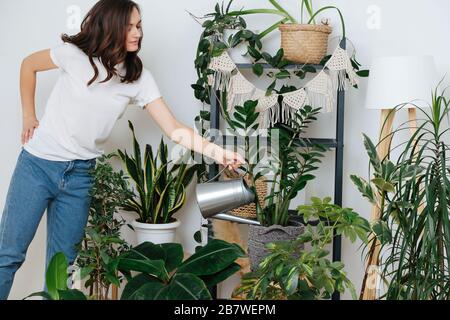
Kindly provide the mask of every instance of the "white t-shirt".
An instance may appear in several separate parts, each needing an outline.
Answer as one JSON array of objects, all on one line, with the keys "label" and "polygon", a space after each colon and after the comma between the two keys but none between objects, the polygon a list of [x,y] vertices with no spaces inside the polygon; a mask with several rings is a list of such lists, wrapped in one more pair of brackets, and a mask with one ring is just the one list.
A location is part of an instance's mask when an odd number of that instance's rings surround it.
[{"label": "white t-shirt", "polygon": [[[26,150],[35,156],[54,161],[89,160],[100,156],[105,152],[98,146],[108,138],[116,121],[121,118],[128,104],[134,104],[143,108],[149,103],[161,97],[158,87],[150,71],[144,68],[141,77],[133,83],[121,83],[119,77],[115,76],[105,83],[99,83],[105,79],[107,74],[106,70],[97,57],[93,59],[99,71],[98,77],[89,87],[87,84],[94,74],[94,70],[90,64],[88,56],[75,45],[68,43],[62,43],[50,49],[51,60],[59,67],[60,72],[59,77],[47,102],[45,112],[32,138],[23,146]],[[121,76],[125,74],[124,64],[122,63],[115,66]]]}]

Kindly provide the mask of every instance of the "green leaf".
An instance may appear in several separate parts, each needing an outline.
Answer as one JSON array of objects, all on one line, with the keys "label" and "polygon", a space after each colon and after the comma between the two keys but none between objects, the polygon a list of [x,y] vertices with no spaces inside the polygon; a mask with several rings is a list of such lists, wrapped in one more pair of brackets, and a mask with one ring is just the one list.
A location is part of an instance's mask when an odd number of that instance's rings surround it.
[{"label": "green leaf", "polygon": [[266,94],[266,96],[269,96],[275,88],[276,84],[276,80],[272,82],[267,89]]},{"label": "green leaf", "polygon": [[126,285],[121,296],[121,300],[153,300],[159,293],[164,287],[164,284],[155,278],[150,276],[146,274],[140,274],[130,280]]},{"label": "green leaf", "polygon": [[370,71],[368,70],[359,70],[361,71],[357,71],[356,74],[361,77],[369,77]]},{"label": "green leaf", "polygon": [[120,259],[118,268],[121,270],[142,272],[154,276],[163,280],[167,279],[168,275],[167,271],[165,268],[165,264],[163,260],[147,260],[125,259]]},{"label": "green leaf", "polygon": [[212,275],[204,276],[200,276],[200,278],[204,281],[206,286],[210,288],[215,285],[216,285],[232,276],[233,275],[241,269],[240,265],[236,263],[232,263],[231,265],[219,272]]},{"label": "green leaf", "polygon": [[47,269],[46,274],[46,282],[47,290],[50,296],[54,299],[59,300],[58,290],[63,290],[67,289],[68,273],[67,274],[68,264],[67,260],[64,253],[60,252],[55,254],[51,260]]},{"label": "green leaf", "polygon": [[290,76],[290,75],[289,71],[285,70],[283,70],[279,72],[274,76],[278,79],[282,79],[289,78]]},{"label": "green leaf", "polygon": [[378,156],[375,146],[367,135],[363,134],[364,140],[364,145],[368,154],[371,163],[376,173],[381,173],[381,162]]},{"label": "green leaf", "polygon": [[375,234],[377,238],[383,245],[391,243],[392,239],[392,235],[390,230],[386,222],[381,220],[377,220],[379,221],[374,222],[372,226],[372,230]]},{"label": "green leaf", "polygon": [[263,74],[264,70],[263,66],[260,64],[254,64],[252,69],[256,76],[257,75],[259,77]]},{"label": "green leaf", "polygon": [[380,191],[391,192],[391,193],[395,192],[395,188],[394,185],[389,182],[386,181],[382,178],[375,178],[371,180],[379,189]]},{"label": "green leaf", "polygon": [[235,244],[231,244],[221,240],[213,239],[188,259],[179,267],[177,272],[182,273],[192,273],[199,276],[211,275],[219,272],[228,267],[238,258],[245,256],[245,252],[240,247]]},{"label": "green leaf", "polygon": [[352,181],[356,186],[362,195],[368,199],[371,203],[375,205],[377,203],[375,193],[371,186],[368,182],[361,178],[355,175],[351,175],[350,177]]},{"label": "green leaf", "polygon": [[154,298],[156,299],[177,300],[211,300],[212,298],[207,288],[202,280],[193,274],[189,274],[177,273],[171,280],[168,286],[161,290],[160,294]]},{"label": "green leaf", "polygon": [[182,245],[178,243],[165,243],[159,245],[164,249],[165,253],[165,266],[168,272],[170,273],[181,265],[184,257],[184,254]]},{"label": "green leaf", "polygon": [[59,298],[61,300],[87,300],[86,296],[81,291],[74,289],[69,289],[65,290],[58,290]]},{"label": "green leaf", "polygon": [[259,61],[262,57],[261,53],[253,47],[252,46],[248,46],[248,51],[249,55],[255,59],[255,61]]}]

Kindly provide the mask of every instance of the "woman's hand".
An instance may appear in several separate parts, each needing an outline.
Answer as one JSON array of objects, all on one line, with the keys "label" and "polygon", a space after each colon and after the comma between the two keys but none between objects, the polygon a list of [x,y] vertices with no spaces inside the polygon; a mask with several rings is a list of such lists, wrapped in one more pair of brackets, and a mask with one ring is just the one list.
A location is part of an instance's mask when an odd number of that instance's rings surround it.
[{"label": "woman's hand", "polygon": [[222,151],[215,160],[220,164],[227,167],[227,168],[231,170],[235,170],[240,166],[245,164],[246,163],[244,158],[238,153],[229,150],[223,149],[222,150]]},{"label": "woman's hand", "polygon": [[39,121],[33,116],[29,117],[25,116],[23,118],[23,128],[21,136],[21,139],[22,145],[26,143],[33,137],[34,131],[39,125]]}]

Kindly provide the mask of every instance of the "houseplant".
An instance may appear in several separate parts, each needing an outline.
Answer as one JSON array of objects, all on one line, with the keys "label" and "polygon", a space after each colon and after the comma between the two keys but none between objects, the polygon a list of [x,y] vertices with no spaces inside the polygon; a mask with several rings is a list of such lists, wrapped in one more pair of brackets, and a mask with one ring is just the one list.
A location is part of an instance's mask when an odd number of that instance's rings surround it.
[{"label": "houseplant", "polygon": [[[271,141],[279,144],[269,150],[270,156],[269,163],[261,165],[258,156],[259,151],[257,145],[250,142],[250,133],[258,129],[259,125],[256,120],[258,115],[255,109],[258,102],[249,100],[242,106],[237,106],[232,121],[233,125],[244,135],[244,154],[248,167],[249,176],[253,190],[257,180],[268,174],[272,175],[267,180],[271,185],[261,207],[257,192],[255,192],[256,216],[262,226],[249,225],[249,253],[252,271],[256,268],[260,261],[267,253],[264,245],[272,240],[295,239],[304,228],[299,225],[292,225],[296,222],[290,219],[289,209],[291,201],[295,198],[300,191],[304,189],[309,181],[316,177],[311,173],[319,168],[317,166],[327,149],[320,145],[307,146],[308,139],[301,140],[303,134],[309,124],[316,120],[319,109],[314,109],[310,106],[306,106],[298,111],[289,125],[283,125],[267,130]],[[278,135],[278,139],[272,139],[273,135]]]},{"label": "houseplant", "polygon": [[109,299],[111,285],[114,285],[113,292],[113,296],[116,295],[115,291],[120,285],[120,278],[117,277],[117,258],[120,254],[129,249],[129,245],[121,238],[120,231],[122,227],[125,223],[123,219],[119,220],[114,216],[125,202],[130,200],[133,195],[129,187],[127,178],[122,170],[118,171],[114,171],[109,161],[116,154],[111,154],[98,158],[95,169],[93,169],[94,181],[91,191],[92,200],[90,206],[88,226],[85,229],[85,236],[78,249],[78,257],[75,264],[80,268],[80,273],[81,279],[88,278],[84,286],[89,289],[89,295],[97,300],[104,300]]},{"label": "houseplant", "polygon": [[51,260],[47,268],[46,273],[46,283],[47,291],[40,292],[34,293],[30,295],[25,298],[26,299],[33,297],[41,297],[47,300],[87,300],[87,298],[81,291],[74,289],[69,289],[68,286],[69,277],[68,276],[68,263],[67,259],[63,253],[59,252],[54,255]]},{"label": "houseplant", "polygon": [[[448,199],[450,194],[448,152],[450,146],[447,142],[448,129],[449,101],[444,95],[446,91],[440,92],[438,88],[433,91],[430,108],[426,109],[416,106],[421,116],[412,136],[404,140],[402,131],[409,129],[407,123],[401,125],[393,131],[392,137],[399,136],[400,142],[392,148],[399,155],[394,160],[390,152],[384,160],[378,157],[375,144],[365,135],[364,142],[370,160],[371,170],[369,181],[355,175],[351,177],[361,194],[373,204],[380,208],[381,215],[379,220],[372,222],[372,234],[367,245],[368,255],[373,254],[373,247],[379,242],[382,254],[378,258],[380,262],[379,275],[386,286],[386,291],[379,298],[393,299],[430,300],[446,300],[450,298],[450,276],[448,268],[450,241],[450,226],[448,214],[450,206]],[[396,108],[396,110],[406,107],[402,105]]]},{"label": "houseplant", "polygon": [[[334,9],[338,12],[342,28],[342,37],[344,40],[346,36],[345,23],[341,11],[335,6],[325,6],[315,11],[313,8],[313,0],[301,0],[301,13],[299,21],[275,0],[268,0],[275,9],[253,9],[230,12],[230,15],[265,14],[273,14],[281,16],[281,20],[260,33],[260,39],[278,28],[281,33],[281,46],[284,50],[285,58],[291,62],[300,63],[319,64],[327,53],[328,43],[328,38],[332,30],[327,21],[317,24],[316,19],[317,15],[326,10]],[[305,11],[307,16],[307,21],[305,19]]]},{"label": "houseplant", "polygon": [[[259,77],[265,74],[273,80],[266,89],[268,95],[274,91],[278,93],[298,90],[291,84],[278,89],[277,82],[290,78],[304,79],[308,73],[317,73],[316,68],[308,64],[300,65],[295,68],[286,68],[291,63],[285,56],[285,52],[282,48],[273,54],[263,50],[263,38],[271,32],[277,29],[281,21],[260,33],[256,33],[249,29],[243,16],[247,14],[276,14],[284,16],[282,22],[288,22],[287,14],[276,9],[256,9],[233,11],[231,7],[233,1],[230,1],[227,6],[217,4],[214,12],[207,14],[202,17],[194,17],[202,25],[203,31],[200,37],[196,55],[195,63],[198,79],[192,86],[196,98],[206,104],[196,119],[200,127],[198,131],[205,132],[209,123],[210,113],[206,106],[211,104],[211,97],[216,98],[212,94],[209,78],[214,72],[209,67],[213,58],[218,57],[228,50],[235,50],[239,45],[247,48],[246,52],[251,59],[253,73]],[[361,65],[353,54],[350,58],[352,67],[359,77],[368,77],[368,70],[360,70]],[[225,118],[229,123],[229,118],[226,113],[226,101],[221,93],[220,102],[221,106],[220,110]],[[320,64],[325,65],[332,55],[324,56]],[[233,30],[232,34],[226,36],[227,30]]]},{"label": "houseplant", "polygon": [[[268,299],[272,300],[283,299],[307,300],[318,299],[329,299],[335,291],[344,293],[346,288],[350,290],[352,297],[356,300],[356,293],[351,281],[347,278],[343,263],[338,261],[332,263],[328,258],[329,252],[325,247],[331,243],[334,233],[346,236],[353,242],[358,238],[366,243],[369,229],[369,223],[350,208],[342,208],[331,203],[331,198],[326,198],[322,200],[318,198],[312,198],[312,204],[299,206],[298,210],[299,216],[303,218],[306,223],[314,221],[318,224],[314,228],[308,223],[306,231],[293,241],[283,241],[266,244],[271,253],[261,262],[256,271],[243,276],[240,287],[235,290],[234,295],[240,295],[247,299]],[[302,246],[310,243],[311,249],[303,252]]]},{"label": "houseplant", "polygon": [[[162,137],[156,156],[154,154],[151,146],[147,144],[144,153],[144,157],[142,160],[140,147],[135,135],[134,128],[129,120],[129,126],[133,136],[133,155],[130,155],[125,151],[118,150],[118,153],[129,175],[134,182],[136,195],[132,198],[126,201],[122,207],[124,210],[134,212],[138,214],[139,218],[132,223],[133,227],[137,234],[138,243],[149,241],[155,243],[174,242],[174,238],[176,229],[181,223],[172,216],[184,205],[186,198],[186,189],[193,177],[198,167],[197,164],[189,165],[182,158],[180,163],[173,163],[168,158],[168,149]],[[185,156],[191,154],[185,153]]]},{"label": "houseplant", "polygon": [[[234,261],[246,254],[238,245],[215,239],[210,241],[203,247],[198,247],[193,255],[183,262],[183,247],[177,243],[154,244],[146,242],[132,249],[120,257],[119,268],[127,278],[128,282],[121,297],[122,300],[212,300],[209,289],[220,282],[226,279],[238,271],[241,267]],[[132,271],[139,274],[133,276]]]}]

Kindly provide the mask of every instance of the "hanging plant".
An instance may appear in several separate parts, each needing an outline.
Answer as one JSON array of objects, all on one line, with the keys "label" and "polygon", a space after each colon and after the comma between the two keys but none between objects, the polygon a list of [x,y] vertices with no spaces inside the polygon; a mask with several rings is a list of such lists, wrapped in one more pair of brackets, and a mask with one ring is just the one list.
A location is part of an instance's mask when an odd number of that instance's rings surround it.
[{"label": "hanging plant", "polygon": [[[212,88],[209,79],[214,73],[210,68],[211,61],[215,58],[220,57],[223,53],[243,44],[247,49],[247,54],[252,60],[252,72],[259,77],[266,75],[273,80],[266,89],[266,95],[273,93],[281,94],[297,90],[299,89],[293,85],[286,85],[278,86],[278,81],[293,78],[305,79],[308,73],[316,73],[318,69],[324,67],[332,55],[324,56],[319,65],[299,65],[294,68],[287,68],[292,63],[285,58],[285,51],[281,48],[273,55],[263,50],[262,39],[275,30],[283,23],[297,21],[275,1],[269,1],[276,9],[256,9],[231,11],[232,0],[225,6],[223,1],[222,5],[216,4],[214,12],[201,17],[196,17],[191,14],[202,26],[203,30],[199,40],[195,62],[198,79],[192,86],[195,97],[206,105],[210,105]],[[251,14],[270,14],[282,16],[282,19],[259,34],[247,29],[247,24],[243,16]],[[336,7],[328,6],[312,12],[312,1],[302,1],[302,17],[305,8],[310,15],[309,23],[315,23],[315,19],[319,13],[329,9],[336,9],[340,13],[344,40],[345,38],[345,25],[342,14]],[[368,76],[368,70],[360,70],[361,65],[353,54],[350,59],[352,67],[357,76],[364,77]],[[204,126],[209,124],[209,111],[204,108],[196,120],[201,123],[201,130],[203,134],[206,130]],[[220,101],[222,106],[220,111],[229,124],[230,119],[223,107],[227,101]],[[229,29],[238,31],[226,38],[224,32]]]}]

